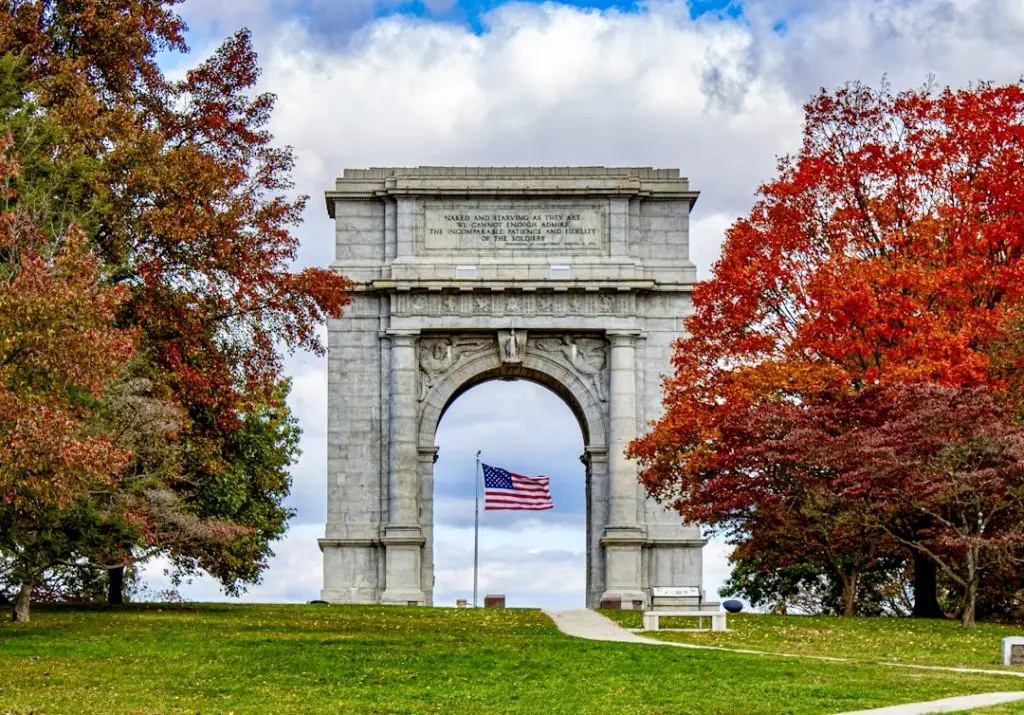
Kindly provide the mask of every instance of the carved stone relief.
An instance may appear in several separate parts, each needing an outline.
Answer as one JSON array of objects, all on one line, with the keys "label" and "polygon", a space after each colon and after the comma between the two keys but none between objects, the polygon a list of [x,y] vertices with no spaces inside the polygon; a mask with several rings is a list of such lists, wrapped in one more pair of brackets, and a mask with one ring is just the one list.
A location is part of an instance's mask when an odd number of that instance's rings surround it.
[{"label": "carved stone relief", "polygon": [[468,358],[495,348],[495,341],[493,337],[483,336],[440,336],[422,338],[419,343],[420,386],[419,401],[423,401],[437,382],[464,358]]},{"label": "carved stone relief", "polygon": [[593,386],[596,395],[602,401],[607,401],[607,347],[604,339],[588,335],[563,335],[559,337],[541,337],[531,343],[539,350],[558,357],[587,382]]},{"label": "carved stone relief", "polygon": [[488,351],[493,355],[495,350],[503,364],[521,364],[528,353],[535,350],[546,354],[575,373],[587,384],[591,386],[596,397],[603,402],[607,402],[607,344],[605,340],[592,334],[572,334],[528,337],[526,331],[513,329],[490,335],[448,335],[426,336],[420,339],[418,348],[420,373],[419,401],[425,400],[435,385],[462,361]]},{"label": "carved stone relief", "polygon": [[524,356],[527,337],[526,331],[517,331],[513,329],[509,331],[499,331],[499,337],[500,355],[501,359],[504,364],[521,364]]},{"label": "carved stone relief", "polygon": [[395,297],[394,314],[403,316],[482,315],[580,315],[589,316],[612,315],[631,315],[636,307],[636,296],[633,292],[614,293],[610,292],[586,293],[580,291],[550,292],[494,291],[457,294],[450,292],[412,292],[400,293]]}]

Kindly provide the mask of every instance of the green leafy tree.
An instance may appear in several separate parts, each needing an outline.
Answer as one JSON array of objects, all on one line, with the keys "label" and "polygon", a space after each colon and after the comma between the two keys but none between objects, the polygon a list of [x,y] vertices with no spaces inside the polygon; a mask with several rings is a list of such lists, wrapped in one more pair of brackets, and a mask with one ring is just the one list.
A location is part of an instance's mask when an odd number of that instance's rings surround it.
[{"label": "green leafy tree", "polygon": [[[124,480],[78,504],[79,526],[66,523],[77,544],[72,562],[118,574],[121,567],[158,552],[168,555],[183,575],[205,568],[231,592],[257,580],[291,513],[282,505],[289,488],[287,469],[296,456],[297,428],[287,409],[282,351],[324,349],[318,330],[327,317],[339,316],[347,300],[348,280],[325,269],[292,270],[298,243],[293,233],[307,198],[294,195],[289,176],[294,163],[291,148],[275,146],[267,127],[275,97],[254,92],[260,69],[247,31],[239,31],[180,81],[167,80],[155,61],[157,51],[187,51],[175,0],[8,0],[0,5],[0,131],[10,132],[24,170],[16,180],[17,207],[52,238],[73,224],[81,226],[98,260],[103,282],[127,293],[115,314],[116,325],[137,334],[138,353],[117,380],[147,387],[133,402],[100,402],[91,428],[101,435],[128,420],[142,426],[118,438],[131,459]],[[157,408],[175,411],[174,429],[141,422],[130,411]],[[150,447],[161,440],[174,442],[169,454],[156,454]]]},{"label": "green leafy tree", "polygon": [[[115,487],[131,456],[104,437],[90,433],[96,403],[102,399],[106,385],[117,377],[134,353],[137,331],[116,326],[114,313],[127,297],[125,288],[100,283],[97,263],[82,233],[73,227],[57,242],[46,239],[23,210],[8,210],[9,202],[0,213],[0,253],[5,257],[0,275],[0,516],[0,553],[8,562],[9,577],[20,585],[12,613],[15,621],[28,621],[32,589],[49,566],[74,552],[74,536],[62,527],[82,497],[94,490]],[[12,138],[0,138],[0,200],[10,202],[16,197],[9,180],[18,174],[18,165],[11,155]]]}]

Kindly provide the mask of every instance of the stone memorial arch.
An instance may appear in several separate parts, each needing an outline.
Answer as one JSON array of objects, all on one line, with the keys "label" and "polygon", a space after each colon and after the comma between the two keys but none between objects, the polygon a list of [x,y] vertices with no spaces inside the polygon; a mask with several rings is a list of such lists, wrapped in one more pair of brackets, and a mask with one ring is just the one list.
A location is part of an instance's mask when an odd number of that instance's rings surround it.
[{"label": "stone memorial arch", "polygon": [[323,600],[342,603],[432,604],[433,583],[433,465],[437,456],[434,435],[445,410],[463,391],[495,377],[528,379],[551,389],[565,401],[579,421],[585,445],[587,520],[587,604],[640,608],[649,603],[651,586],[701,586],[703,541],[699,531],[647,498],[637,482],[637,467],[623,455],[628,444],[660,412],[661,382],[689,302],[696,271],[688,256],[688,215],[698,195],[675,170],[640,168],[526,168],[420,167],[349,169],[326,194],[327,210],[336,223],[336,270],[360,283],[343,318],[329,322],[328,403],[328,491],[326,535],[319,542],[324,556]]}]

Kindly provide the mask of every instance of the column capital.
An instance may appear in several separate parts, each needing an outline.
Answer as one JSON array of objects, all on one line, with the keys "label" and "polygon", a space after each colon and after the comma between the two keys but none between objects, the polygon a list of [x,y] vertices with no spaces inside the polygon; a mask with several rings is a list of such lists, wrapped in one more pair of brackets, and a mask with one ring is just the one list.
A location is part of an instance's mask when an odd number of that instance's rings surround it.
[{"label": "column capital", "polygon": [[420,331],[416,330],[389,330],[384,331],[385,337],[391,341],[393,345],[412,346],[415,341],[420,335]]},{"label": "column capital", "polygon": [[640,331],[606,331],[606,336],[613,347],[626,346],[631,346],[635,345],[636,341],[642,337]]}]

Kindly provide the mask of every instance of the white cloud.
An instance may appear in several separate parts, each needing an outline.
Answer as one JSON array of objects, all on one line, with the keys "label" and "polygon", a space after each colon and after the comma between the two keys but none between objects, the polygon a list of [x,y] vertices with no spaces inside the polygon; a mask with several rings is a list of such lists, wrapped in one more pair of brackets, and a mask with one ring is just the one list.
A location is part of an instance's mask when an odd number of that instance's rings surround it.
[{"label": "white cloud", "polygon": [[309,355],[297,355],[288,360],[286,365],[293,382],[288,402],[293,414],[297,417],[302,433],[300,445],[301,453],[298,461],[291,470],[293,482],[287,504],[297,511],[293,524],[323,522],[326,514],[324,498],[326,476],[327,435],[326,369],[322,360]]},{"label": "white cloud", "polygon": [[[245,5],[245,21],[253,27],[264,70],[262,86],[280,97],[272,128],[279,142],[295,146],[299,162],[294,178],[300,191],[313,195],[301,232],[300,263],[325,265],[331,261],[333,231],[320,198],[344,167],[397,164],[597,164],[678,167],[702,193],[692,219],[691,252],[703,278],[716,257],[726,227],[750,208],[758,184],[772,177],[777,155],[798,149],[803,102],[818,89],[858,79],[875,85],[885,74],[896,88],[921,85],[930,73],[942,84],[963,85],[975,80],[1015,81],[1024,66],[1024,6],[1017,0],[747,0],[742,20],[714,17],[692,21],[684,1],[652,0],[646,13],[584,11],[555,4],[502,6],[486,16],[482,35],[456,25],[395,16],[358,27],[352,23],[370,13],[369,0],[359,0],[343,22],[323,25],[333,2],[322,5],[316,21],[296,16],[288,4]],[[493,383],[458,401],[439,432],[437,523],[451,525],[463,545],[468,490],[457,478],[480,447],[496,460],[531,455],[530,468],[565,471],[570,484],[581,444],[579,430],[567,409],[539,407],[526,392],[488,400]],[[326,381],[321,361],[305,358],[288,361],[297,380],[291,402],[306,431],[292,499],[302,523],[290,533],[256,597],[316,596],[321,565],[315,542],[324,510]],[[486,582],[512,592],[500,579],[517,573],[516,589],[535,604],[561,601],[565,582],[582,601],[583,549],[547,553],[549,535],[507,523],[502,528],[533,561],[508,562],[489,552]],[[443,541],[438,528],[438,599],[465,592],[465,556]],[[188,3],[192,24],[240,21],[238,2],[219,0],[216,4]],[[710,596],[727,577],[726,546],[714,541],[705,551],[705,581]],[[582,479],[565,497],[577,506],[552,526],[581,537]],[[564,568],[577,575],[567,579],[548,577]],[[543,426],[539,437],[525,431],[534,421]],[[494,411],[492,403],[515,408]]]},{"label": "white cloud", "polygon": [[[323,536],[323,522],[316,524],[305,524],[292,527],[282,540],[274,544],[274,555],[262,583],[249,588],[239,600],[250,602],[295,603],[317,599],[322,585],[322,574],[320,556],[317,539]],[[211,577],[204,575],[178,587],[172,587],[170,579],[164,572],[169,566],[164,559],[155,559],[145,565],[143,572],[147,588],[153,592],[175,588],[189,601],[233,601],[222,593],[217,582]]]},{"label": "white cloud", "polygon": [[[585,571],[585,537],[581,522],[576,529],[553,525],[534,518],[528,531],[511,532],[507,530],[482,527],[480,533],[479,604],[488,593],[506,595],[506,605],[512,607],[578,608],[584,605],[586,576]],[[452,606],[459,597],[472,601],[473,566],[473,528],[453,529],[435,529],[435,604]]]}]

